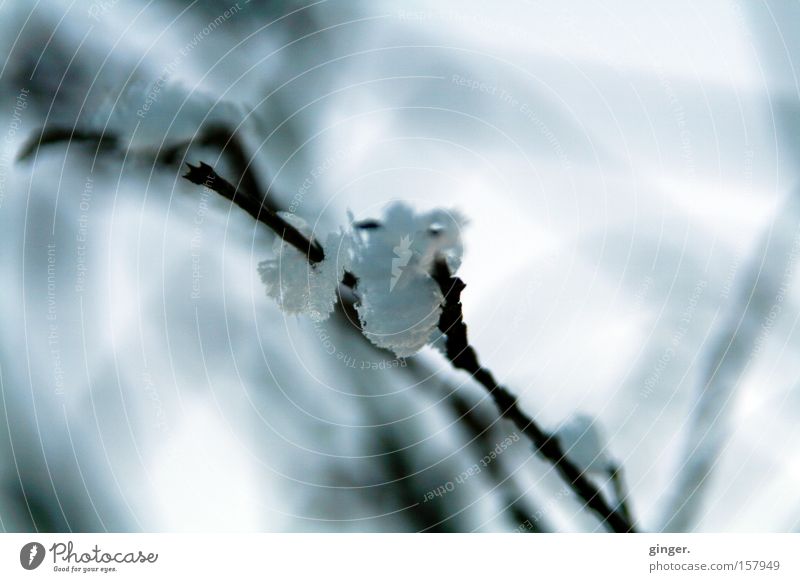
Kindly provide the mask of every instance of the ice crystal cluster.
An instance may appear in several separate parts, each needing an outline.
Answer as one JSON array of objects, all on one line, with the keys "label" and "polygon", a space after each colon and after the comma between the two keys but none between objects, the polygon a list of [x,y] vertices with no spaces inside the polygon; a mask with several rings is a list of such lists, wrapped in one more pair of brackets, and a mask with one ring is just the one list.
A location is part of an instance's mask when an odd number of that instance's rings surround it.
[{"label": "ice crystal cluster", "polygon": [[[329,234],[324,243],[326,251],[325,258],[321,263],[310,264],[305,254],[278,237],[273,244],[274,258],[263,261],[259,264],[259,273],[266,287],[267,295],[275,300],[286,314],[305,314],[315,321],[321,321],[327,319],[334,308],[338,294],[338,285],[350,265],[349,236],[344,231]],[[291,213],[281,212],[280,215],[288,222],[310,238],[312,231],[304,220]]]},{"label": "ice crystal cluster", "polygon": [[[274,249],[275,257],[260,264],[259,270],[269,296],[275,299],[285,313],[306,314],[318,321],[327,318],[333,310],[337,297],[338,284],[347,270],[356,277],[357,310],[364,335],[376,346],[391,350],[400,358],[412,355],[439,335],[437,328],[443,296],[430,274],[436,260],[446,261],[451,273],[455,273],[460,265],[463,251],[460,232],[466,221],[456,212],[439,209],[419,214],[403,203],[395,203],[388,207],[380,220],[356,222],[351,215],[351,224],[348,229],[329,235],[323,242],[325,260],[312,266],[303,253],[280,240],[276,241]],[[307,235],[311,234],[307,226],[295,217],[284,216]]]}]

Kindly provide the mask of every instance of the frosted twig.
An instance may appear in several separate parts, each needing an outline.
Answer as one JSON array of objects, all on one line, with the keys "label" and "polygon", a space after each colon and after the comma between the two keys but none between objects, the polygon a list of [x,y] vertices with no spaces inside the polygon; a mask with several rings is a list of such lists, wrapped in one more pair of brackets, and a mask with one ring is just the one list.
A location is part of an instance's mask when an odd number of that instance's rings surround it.
[{"label": "frosted twig", "polygon": [[[600,492],[564,454],[557,440],[546,433],[519,409],[515,397],[495,381],[491,373],[480,365],[474,349],[469,345],[460,302],[460,294],[466,285],[457,277],[452,277],[445,262],[439,261],[432,275],[445,298],[438,327],[446,337],[446,351],[453,366],[468,372],[489,392],[502,416],[510,420],[534,443],[536,450],[549,460],[572,488],[611,530],[618,532],[634,532],[634,526],[623,503],[614,510],[609,506]],[[201,162],[196,166],[187,163],[189,170],[183,177],[196,184],[207,187],[243,209],[305,255],[311,264],[322,262],[326,256],[322,247],[313,237],[307,237],[279,215],[266,203],[266,197],[258,197],[257,182],[235,135],[220,127],[211,127],[197,141],[198,145],[219,145],[242,175],[241,188],[235,186],[217,174],[210,165]],[[99,148],[117,149],[119,141],[113,136],[90,132],[56,129],[40,131],[37,139],[31,139],[21,150],[18,159],[25,160],[42,145],[73,140],[95,144]],[[156,153],[159,163],[172,164],[182,150],[184,155],[191,143],[181,143]],[[352,273],[346,271],[341,282],[346,289],[355,289],[358,281]],[[358,328],[358,320],[352,312],[352,306],[344,302],[343,307],[348,320]],[[364,222],[359,228],[370,228],[370,224]]]},{"label": "frosted twig", "polygon": [[246,211],[258,221],[262,222],[271,229],[287,243],[293,246],[307,257],[311,264],[324,261],[324,252],[319,242],[312,238],[308,238],[279,215],[263,204],[261,200],[250,193],[236,188],[229,182],[222,178],[207,164],[201,162],[197,167],[187,163],[189,170],[183,177],[194,184],[203,185],[239,206]]},{"label": "frosted twig", "polygon": [[[445,261],[436,261],[433,276],[445,299],[438,325],[439,329],[446,337],[445,345],[448,358],[454,367],[468,372],[488,390],[502,416],[512,421],[533,443],[537,451],[549,460],[574,490],[595,513],[615,532],[634,532],[634,526],[619,509],[612,508],[605,500],[600,492],[565,455],[558,441],[543,431],[533,420],[522,412],[512,394],[497,383],[491,373],[480,365],[475,350],[469,344],[459,295],[466,286],[460,278],[452,276]],[[291,241],[285,235],[287,225],[276,225],[274,218],[281,218],[273,213],[265,213],[252,196],[242,195],[229,183],[217,175],[211,167],[201,162],[199,166],[190,166],[190,171],[184,177],[197,184],[203,184],[235,203],[244,202],[243,208],[255,218],[268,226],[299,250],[305,253],[310,263],[318,262],[312,255],[312,249],[319,249],[320,259],[324,258],[324,252],[317,242],[309,239],[294,228]]]},{"label": "frosted twig", "polygon": [[[611,530],[618,532],[634,532],[633,523],[618,509],[614,509],[606,502],[601,493],[565,455],[558,441],[546,433],[529,417],[521,411],[514,396],[496,382],[492,374],[480,365],[475,350],[469,344],[459,295],[466,286],[460,278],[452,276],[445,261],[437,261],[432,276],[439,286],[445,300],[438,325],[439,329],[446,337],[445,345],[448,358],[454,367],[468,372],[489,392],[502,416],[512,421],[533,443],[537,451],[550,461],[571,487]],[[275,218],[281,219],[273,213],[265,213],[252,196],[240,194],[231,184],[218,176],[210,166],[201,162],[199,166],[190,166],[190,171],[184,177],[196,184],[203,184],[235,203],[239,204],[255,218],[268,226],[284,239],[306,255],[310,263],[321,261],[325,254],[317,242],[307,238],[295,229],[291,231],[292,240],[286,237],[288,223],[276,224]],[[318,249],[320,258],[311,255]]]},{"label": "frosted twig", "polygon": [[498,384],[491,372],[480,364],[475,350],[469,343],[460,297],[466,286],[460,278],[452,276],[445,261],[436,261],[432,276],[438,284],[445,299],[438,328],[446,337],[445,346],[446,356],[454,367],[466,371],[489,392],[502,416],[510,420],[532,441],[538,452],[548,459],[571,487],[584,501],[587,506],[598,515],[609,528],[616,532],[635,532],[634,524],[618,509],[614,509],[607,503],[602,494],[566,456],[559,442],[541,429],[534,420],[521,410],[515,397],[506,389]]}]

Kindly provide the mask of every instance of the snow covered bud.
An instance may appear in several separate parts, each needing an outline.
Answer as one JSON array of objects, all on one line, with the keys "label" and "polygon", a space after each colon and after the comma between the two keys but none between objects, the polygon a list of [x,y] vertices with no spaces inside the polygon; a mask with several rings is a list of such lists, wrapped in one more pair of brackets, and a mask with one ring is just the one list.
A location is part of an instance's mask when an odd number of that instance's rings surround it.
[{"label": "snow covered bud", "polygon": [[[332,312],[336,303],[338,286],[350,264],[349,237],[343,232],[329,234],[324,245],[325,257],[322,262],[311,264],[306,255],[280,238],[276,239],[273,245],[274,258],[259,263],[259,272],[266,289],[267,295],[274,299],[286,314],[305,314],[315,321],[326,320]],[[311,232],[305,221],[290,213],[279,212],[281,217],[311,240]]]},{"label": "snow covered bud", "polygon": [[[323,244],[325,259],[318,263],[311,263],[306,255],[293,246],[278,238],[274,245],[275,258],[260,262],[259,271],[269,296],[275,299],[284,312],[292,314],[306,314],[316,321],[325,320],[334,309],[338,285],[347,270],[355,277],[356,308],[364,335],[375,345],[392,351],[400,358],[411,356],[441,335],[437,330],[443,296],[431,273],[435,260],[445,260],[452,274],[460,267],[463,250],[460,233],[465,221],[459,213],[438,210],[417,214],[407,204],[395,203],[387,208],[382,219],[356,222],[351,215],[351,228],[329,235]],[[291,214],[279,214],[311,241],[311,231],[302,220]]]},{"label": "snow covered bud", "polygon": [[446,260],[453,274],[460,266],[463,249],[460,233],[465,221],[459,213],[440,209],[418,214],[407,204],[395,203],[386,209],[382,220],[353,222],[352,239],[353,256],[351,270],[358,279],[357,293],[359,300],[356,306],[364,334],[374,345],[391,350],[399,357],[411,356],[440,335],[437,329],[443,298],[439,287],[430,274],[434,261],[440,258]]}]

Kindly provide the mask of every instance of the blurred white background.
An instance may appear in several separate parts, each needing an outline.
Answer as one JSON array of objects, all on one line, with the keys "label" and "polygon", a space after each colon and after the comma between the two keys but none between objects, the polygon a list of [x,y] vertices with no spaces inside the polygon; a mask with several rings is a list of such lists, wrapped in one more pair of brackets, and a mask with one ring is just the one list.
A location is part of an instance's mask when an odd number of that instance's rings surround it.
[{"label": "blurred white background", "polygon": [[[394,357],[372,347],[345,325],[284,316],[265,295],[255,267],[271,254],[273,234],[227,201],[208,196],[142,152],[185,140],[213,120],[237,126],[273,204],[295,211],[323,234],[346,224],[348,208],[359,218],[377,217],[386,203],[400,198],[420,209],[457,208],[469,219],[463,267],[465,317],[482,360],[536,419],[551,430],[578,412],[598,418],[610,455],[623,467],[632,509],[642,530],[789,531],[798,529],[800,473],[796,257],[800,251],[800,207],[796,200],[800,88],[795,60],[800,54],[800,4],[785,2],[543,2],[516,0],[498,5],[469,1],[169,2],[44,0],[0,5],[0,238],[3,293],[0,339],[0,526],[6,530],[143,531],[515,531],[527,520],[535,530],[592,531],[604,529],[522,439],[449,493],[425,503],[426,493],[457,478],[514,431],[475,384],[429,347],[402,367],[370,369]],[[44,126],[109,132],[119,137],[121,151],[100,153],[76,142],[44,147],[27,161],[14,161],[22,145]],[[193,147],[185,159],[233,171],[213,148]]]}]

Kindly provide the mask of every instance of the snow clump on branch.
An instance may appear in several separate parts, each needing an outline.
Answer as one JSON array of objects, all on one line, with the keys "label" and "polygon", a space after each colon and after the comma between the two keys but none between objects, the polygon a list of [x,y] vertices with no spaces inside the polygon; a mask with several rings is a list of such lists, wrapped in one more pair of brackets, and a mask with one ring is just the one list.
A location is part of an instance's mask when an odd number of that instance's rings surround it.
[{"label": "snow clump on branch", "polygon": [[[285,313],[306,314],[316,321],[325,320],[333,310],[337,297],[338,285],[347,270],[356,278],[356,308],[364,335],[376,346],[393,351],[398,358],[411,356],[441,335],[437,327],[444,299],[438,285],[430,275],[436,261],[445,260],[452,275],[460,268],[463,252],[461,230],[467,221],[457,212],[438,209],[418,214],[404,203],[394,203],[387,208],[381,220],[356,221],[350,214],[351,228],[328,236],[323,245],[326,259],[313,265],[302,252],[278,239],[274,245],[275,258],[262,262],[259,270],[269,296],[276,300]],[[291,214],[283,217],[310,238],[311,234],[304,222]]]},{"label": "snow clump on branch", "polygon": [[354,223],[352,272],[358,279],[357,293],[360,299],[356,306],[365,336],[376,346],[391,350],[399,357],[411,356],[440,335],[437,329],[443,297],[438,285],[430,275],[434,262],[439,259],[446,260],[452,274],[460,267],[463,250],[460,233],[465,221],[459,213],[440,209],[418,214],[405,204],[395,203],[387,208],[382,221],[370,221],[370,228],[359,227],[359,223]]},{"label": "snow clump on branch", "polygon": [[[304,314],[318,322],[327,319],[334,308],[338,294],[338,285],[350,263],[349,236],[342,232],[329,234],[325,243],[326,257],[321,263],[310,264],[306,255],[293,246],[277,238],[273,245],[274,258],[263,261],[259,264],[259,274],[266,287],[267,295],[275,300],[283,311],[288,314]],[[280,212],[278,214],[310,239],[311,231],[306,222],[292,213]]]}]

